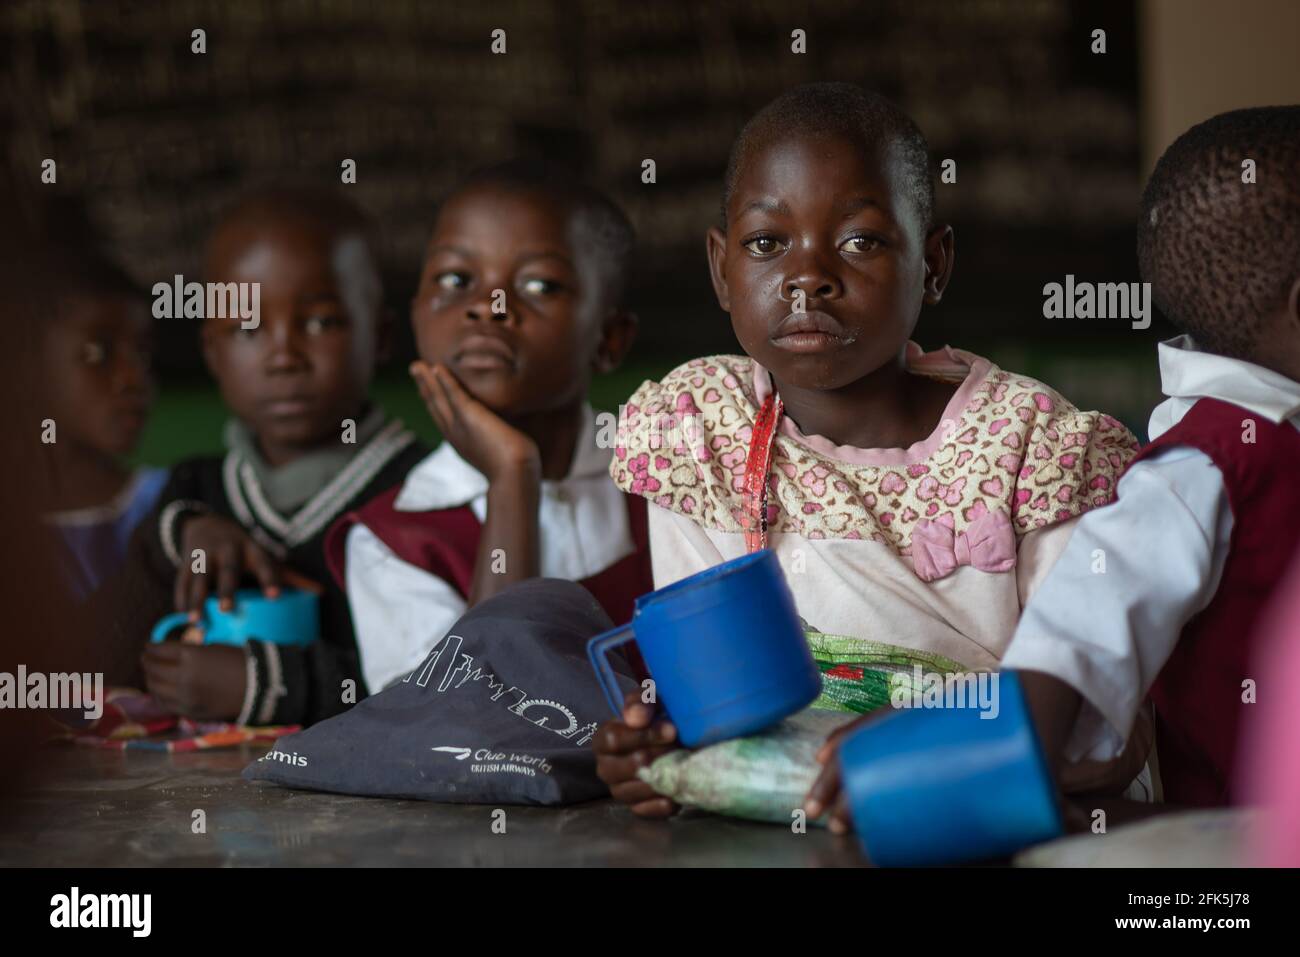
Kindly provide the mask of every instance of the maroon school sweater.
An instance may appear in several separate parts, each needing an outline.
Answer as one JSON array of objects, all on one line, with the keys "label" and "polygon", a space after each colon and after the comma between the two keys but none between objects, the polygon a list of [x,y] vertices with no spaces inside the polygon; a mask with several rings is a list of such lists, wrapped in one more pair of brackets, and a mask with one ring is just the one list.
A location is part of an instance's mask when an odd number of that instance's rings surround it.
[{"label": "maroon school sweater", "polygon": [[[402,560],[451,584],[464,599],[469,595],[482,527],[469,506],[423,511],[398,511],[392,506],[401,489],[400,483],[356,510],[342,515],[328,531],[324,544],[327,563],[340,587],[345,587],[345,551],[347,532],[357,523],[365,526]],[[647,527],[646,501],[641,496],[625,496],[635,551],[603,570],[579,582],[591,592],[616,625],[631,620],[635,598],[653,590]]]},{"label": "maroon school sweater", "polygon": [[[1253,679],[1257,694],[1286,695],[1296,690],[1277,687],[1255,670],[1256,620],[1279,585],[1282,574],[1300,545],[1300,432],[1287,422],[1276,424],[1239,406],[1209,398],[1199,400],[1179,423],[1144,448],[1129,466],[1171,446],[1189,446],[1207,455],[1222,474],[1233,518],[1230,548],[1217,591],[1208,606],[1186,624],[1174,651],[1150,690],[1156,713],[1157,753],[1165,799],[1171,803],[1203,806],[1229,804],[1239,725],[1245,708],[1243,681]],[[1255,443],[1243,442],[1247,419],[1254,421]]]}]

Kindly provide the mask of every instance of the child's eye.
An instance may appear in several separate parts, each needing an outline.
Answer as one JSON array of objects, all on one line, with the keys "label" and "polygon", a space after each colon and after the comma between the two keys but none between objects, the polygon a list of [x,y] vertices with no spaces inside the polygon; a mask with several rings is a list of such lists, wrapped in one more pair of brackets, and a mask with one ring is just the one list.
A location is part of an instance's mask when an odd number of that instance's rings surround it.
[{"label": "child's eye", "polygon": [[444,289],[451,290],[464,288],[468,283],[468,275],[462,272],[452,271],[448,271],[437,274],[434,279],[438,286]]},{"label": "child's eye", "polygon": [[344,323],[340,317],[327,315],[316,315],[308,317],[303,327],[309,335],[318,335],[325,331],[342,327]]},{"label": "child's eye", "polygon": [[522,284],[523,291],[527,294],[532,295],[547,295],[558,291],[562,288],[559,283],[547,279],[534,277],[534,278],[525,279]]},{"label": "child's eye", "polygon": [[841,244],[840,249],[847,252],[860,253],[868,253],[873,251],[880,246],[879,240],[869,236],[858,235],[850,237]]},{"label": "child's eye", "polygon": [[760,236],[754,238],[743,244],[746,249],[757,255],[769,255],[779,250],[780,244],[775,238],[768,236]]}]

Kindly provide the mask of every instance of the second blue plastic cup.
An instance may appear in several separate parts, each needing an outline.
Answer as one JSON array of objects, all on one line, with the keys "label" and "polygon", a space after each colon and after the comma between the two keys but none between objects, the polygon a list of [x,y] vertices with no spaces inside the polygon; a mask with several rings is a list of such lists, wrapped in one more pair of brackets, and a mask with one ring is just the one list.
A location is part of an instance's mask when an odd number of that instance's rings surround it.
[{"label": "second blue plastic cup", "polygon": [[859,838],[871,862],[881,866],[916,866],[951,864],[1004,857],[1030,845],[1061,836],[1062,824],[1054,787],[1015,672],[996,674],[996,714],[972,706],[901,710],[866,726],[843,742],[839,756],[842,780]]}]

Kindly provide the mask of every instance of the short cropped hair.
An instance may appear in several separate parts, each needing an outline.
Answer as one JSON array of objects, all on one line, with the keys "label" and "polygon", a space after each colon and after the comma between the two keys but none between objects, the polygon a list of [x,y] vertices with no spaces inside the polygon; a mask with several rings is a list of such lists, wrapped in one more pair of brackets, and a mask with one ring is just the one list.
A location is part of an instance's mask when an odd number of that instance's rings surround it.
[{"label": "short cropped hair", "polygon": [[286,223],[300,224],[336,240],[346,237],[359,239],[364,258],[358,291],[364,302],[376,310],[382,308],[383,284],[377,231],[372,217],[337,189],[271,183],[257,186],[242,194],[221,211],[208,236],[207,245],[209,256],[217,238],[226,230],[237,225],[264,227]]},{"label": "short cropped hair", "polygon": [[924,230],[930,228],[934,214],[934,187],[928,143],[917,125],[906,112],[887,98],[851,83],[823,82],[798,86],[770,102],[748,121],[732,146],[725,174],[721,221],[726,224],[726,210],[741,168],[759,149],[791,136],[835,136],[863,144],[890,143],[900,152],[907,181],[905,186]]},{"label": "short cropped hair", "polygon": [[[1137,230],[1137,252],[1142,278],[1151,284],[1154,301],[1168,319],[1207,350],[1237,358],[1250,358],[1266,316],[1283,302],[1300,268],[1300,105],[1242,109],[1220,114],[1187,130],[1162,154],[1143,193]],[[1254,162],[1254,182],[1243,182],[1246,159]]]}]

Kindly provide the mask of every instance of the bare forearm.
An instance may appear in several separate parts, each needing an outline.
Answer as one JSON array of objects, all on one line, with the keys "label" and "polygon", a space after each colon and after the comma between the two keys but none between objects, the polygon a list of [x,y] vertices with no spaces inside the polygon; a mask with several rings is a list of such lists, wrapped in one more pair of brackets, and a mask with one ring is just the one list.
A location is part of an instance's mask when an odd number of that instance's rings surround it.
[{"label": "bare forearm", "polygon": [[1053,676],[1040,672],[1022,671],[1019,676],[1029,711],[1032,718],[1049,767],[1059,782],[1063,761],[1064,751],[1083,699],[1076,690]]},{"label": "bare forearm", "polygon": [[473,583],[468,603],[472,606],[514,583],[537,576],[540,572],[538,514],[540,494],[540,471],[535,464],[514,469],[493,479],[487,497],[487,511],[477,555]]}]

